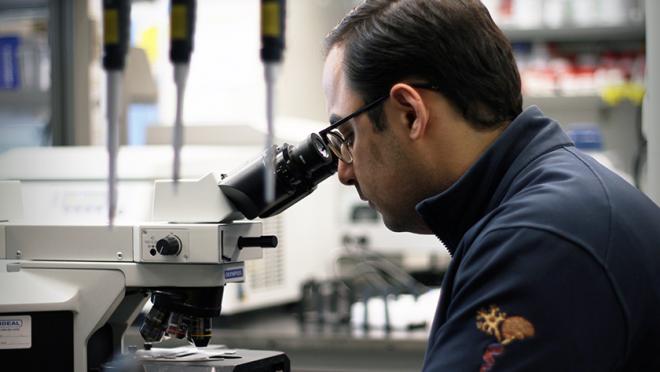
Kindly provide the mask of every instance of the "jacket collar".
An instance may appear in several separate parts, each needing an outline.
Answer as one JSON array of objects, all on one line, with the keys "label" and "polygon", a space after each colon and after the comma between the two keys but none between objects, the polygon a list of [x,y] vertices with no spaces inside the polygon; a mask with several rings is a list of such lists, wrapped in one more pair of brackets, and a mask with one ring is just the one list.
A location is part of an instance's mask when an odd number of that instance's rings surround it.
[{"label": "jacket collar", "polygon": [[546,117],[535,105],[526,110],[510,123],[500,136],[466,172],[463,176],[448,189],[417,204],[416,209],[432,231],[445,245],[452,256],[465,233],[486,214],[500,203],[513,179],[523,167],[539,156],[560,147],[574,145],[569,137],[564,133],[556,122]]}]

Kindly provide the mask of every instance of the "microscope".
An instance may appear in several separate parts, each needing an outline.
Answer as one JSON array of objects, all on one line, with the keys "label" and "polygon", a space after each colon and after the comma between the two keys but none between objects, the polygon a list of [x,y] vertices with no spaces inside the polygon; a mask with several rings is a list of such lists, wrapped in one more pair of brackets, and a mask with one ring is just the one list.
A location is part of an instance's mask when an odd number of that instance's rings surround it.
[{"label": "microscope", "polygon": [[[153,222],[135,225],[115,225],[119,107],[122,77],[130,29],[130,0],[103,0],[104,53],[103,66],[107,73],[108,201],[109,225],[38,225],[0,224],[0,354],[2,369],[29,371],[228,371],[289,372],[289,359],[283,352],[235,349],[209,345],[212,337],[212,318],[220,315],[225,285],[244,281],[245,261],[262,258],[263,249],[276,248],[277,236],[263,235],[261,222],[250,221],[277,215],[311,193],[318,184],[336,171],[337,160],[316,133],[298,145],[271,146],[272,136],[264,153],[244,168],[228,176],[211,173],[196,181],[179,180],[184,88],[193,45],[196,0],[171,0],[170,55],[174,68],[177,91],[177,117],[175,122],[173,176],[171,181],[156,182],[154,190]],[[280,62],[284,43],[284,0],[262,0],[262,58],[265,64],[268,90],[268,122],[272,124],[274,65]],[[144,341],[144,349],[124,344],[124,335],[150,299],[152,306],[142,320],[139,332]],[[193,345],[180,350],[153,347],[168,337],[186,340]]]},{"label": "microscope", "polygon": [[[243,281],[245,276],[244,261],[261,258],[262,250],[277,247],[277,237],[262,235],[261,222],[250,220],[277,215],[311,193],[318,184],[336,171],[337,161],[317,134],[312,134],[297,146],[284,144],[275,150],[275,198],[268,202],[264,194],[265,172],[272,155],[264,153],[240,170],[228,176],[211,174],[194,181],[156,181],[154,196],[154,219],[163,221],[130,226],[93,226],[0,224],[0,358],[19,370],[97,371],[290,371],[288,356],[281,352],[221,348],[209,344],[212,337],[211,319],[220,314],[224,286]],[[145,303],[150,300],[152,304],[139,329],[145,344],[144,350],[123,344],[124,333],[140,315]],[[167,337],[187,340],[192,344],[185,353],[172,353],[153,347]]]}]

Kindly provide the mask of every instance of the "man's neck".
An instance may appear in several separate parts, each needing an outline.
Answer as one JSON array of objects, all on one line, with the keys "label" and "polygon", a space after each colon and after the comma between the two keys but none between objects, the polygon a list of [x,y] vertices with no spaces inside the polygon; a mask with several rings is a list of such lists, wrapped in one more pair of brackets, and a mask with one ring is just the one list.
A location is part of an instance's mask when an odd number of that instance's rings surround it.
[{"label": "man's neck", "polygon": [[439,192],[443,191],[448,188],[460,178],[486,151],[500,136],[510,123],[501,124],[496,129],[478,130],[466,122],[448,124],[449,130],[439,134],[437,140],[428,146],[429,152],[427,163],[431,169],[429,173],[434,176],[433,182]]}]

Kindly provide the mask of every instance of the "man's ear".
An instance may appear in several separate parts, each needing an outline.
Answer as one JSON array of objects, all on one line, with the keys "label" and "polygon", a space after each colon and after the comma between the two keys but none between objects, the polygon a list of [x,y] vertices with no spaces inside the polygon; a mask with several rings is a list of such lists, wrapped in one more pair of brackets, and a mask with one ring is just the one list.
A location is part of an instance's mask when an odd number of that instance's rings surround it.
[{"label": "man's ear", "polygon": [[424,100],[417,90],[408,84],[403,83],[399,83],[391,87],[390,96],[395,104],[395,109],[399,111],[399,117],[406,125],[408,130],[408,134],[411,140],[415,140],[423,137],[426,133],[430,114],[427,106]]}]

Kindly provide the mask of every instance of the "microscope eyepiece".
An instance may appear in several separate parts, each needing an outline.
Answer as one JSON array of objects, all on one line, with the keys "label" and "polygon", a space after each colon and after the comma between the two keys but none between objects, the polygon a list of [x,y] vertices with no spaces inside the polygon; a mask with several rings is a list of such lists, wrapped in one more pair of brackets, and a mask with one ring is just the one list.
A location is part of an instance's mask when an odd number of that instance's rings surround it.
[{"label": "microscope eyepiece", "polygon": [[332,157],[325,144],[319,136],[313,133],[308,139],[298,146],[288,146],[288,152],[290,157],[297,160],[299,165],[304,168],[305,171],[310,173],[327,164],[332,158]]},{"label": "microscope eyepiece", "polygon": [[307,139],[297,146],[285,144],[277,148],[275,169],[276,181],[275,199],[270,203],[266,202],[264,196],[264,178],[266,162],[266,153],[234,174],[222,180],[219,186],[222,191],[240,212],[248,219],[259,217],[263,218],[277,215],[312,192],[320,182],[327,178],[336,171],[337,161],[326,146],[322,139],[316,133],[312,133]]}]

